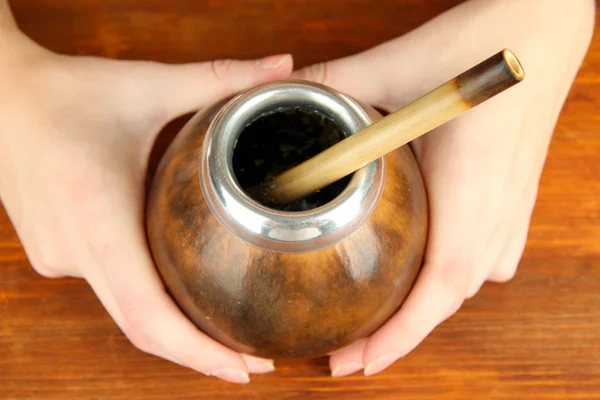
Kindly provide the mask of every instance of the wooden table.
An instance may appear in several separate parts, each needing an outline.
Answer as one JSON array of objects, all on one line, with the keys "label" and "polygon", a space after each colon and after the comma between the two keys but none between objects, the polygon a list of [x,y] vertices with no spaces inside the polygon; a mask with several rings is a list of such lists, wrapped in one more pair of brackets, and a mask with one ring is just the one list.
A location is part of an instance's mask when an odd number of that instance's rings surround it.
[{"label": "wooden table", "polygon": [[[309,399],[359,399],[370,398],[471,399],[494,398],[533,399],[600,398],[600,37],[596,37],[560,117],[543,177],[526,250],[515,280],[503,285],[488,284],[454,316],[438,328],[420,347],[387,371],[367,379],[360,374],[341,379],[330,379],[326,360],[278,362],[276,373],[254,377],[251,385],[239,386],[209,378],[137,351],[114,324],[84,281],[72,279],[51,280],[40,277],[31,268],[6,214],[0,209],[0,398],[71,399]],[[355,5],[340,7],[337,1],[312,1],[316,8],[299,1],[256,0],[234,7],[231,1],[100,0],[12,0],[15,15],[24,30],[43,45],[64,53],[179,62],[229,57],[246,58],[292,51],[298,66],[354,53],[406,32],[461,1],[457,0],[417,1],[369,0],[349,2]],[[266,20],[251,9],[250,4],[281,16]],[[369,5],[369,18],[356,19],[359,7]]]}]

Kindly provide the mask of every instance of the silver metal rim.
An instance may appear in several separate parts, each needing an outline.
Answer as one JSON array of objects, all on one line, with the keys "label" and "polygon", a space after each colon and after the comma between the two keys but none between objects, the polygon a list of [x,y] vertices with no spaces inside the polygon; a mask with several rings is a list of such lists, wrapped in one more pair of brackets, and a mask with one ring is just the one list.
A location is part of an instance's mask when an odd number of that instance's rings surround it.
[{"label": "silver metal rim", "polygon": [[343,192],[332,201],[321,207],[311,210],[295,212],[288,212],[271,209],[249,198],[238,185],[232,166],[234,144],[239,135],[248,124],[266,113],[294,107],[310,108],[318,111],[335,120],[343,129],[346,135],[351,135],[363,129],[372,123],[368,115],[358,104],[348,97],[327,87],[306,81],[286,80],[262,85],[240,94],[228,102],[213,119],[206,135],[202,150],[199,174],[203,193],[209,207],[221,224],[241,240],[268,251],[290,253],[314,251],[333,245],[350,235],[369,219],[383,191],[384,167],[383,158],[372,162],[356,172]]}]

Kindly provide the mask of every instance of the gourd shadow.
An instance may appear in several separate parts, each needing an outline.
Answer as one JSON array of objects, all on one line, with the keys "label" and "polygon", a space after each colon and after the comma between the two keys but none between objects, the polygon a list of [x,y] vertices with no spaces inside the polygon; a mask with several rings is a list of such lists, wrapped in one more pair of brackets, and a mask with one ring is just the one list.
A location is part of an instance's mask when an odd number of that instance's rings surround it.
[{"label": "gourd shadow", "polygon": [[148,193],[154,176],[159,164],[169,146],[184,126],[195,114],[195,112],[186,114],[175,119],[166,124],[157,135],[149,156],[145,182],[146,194]]}]

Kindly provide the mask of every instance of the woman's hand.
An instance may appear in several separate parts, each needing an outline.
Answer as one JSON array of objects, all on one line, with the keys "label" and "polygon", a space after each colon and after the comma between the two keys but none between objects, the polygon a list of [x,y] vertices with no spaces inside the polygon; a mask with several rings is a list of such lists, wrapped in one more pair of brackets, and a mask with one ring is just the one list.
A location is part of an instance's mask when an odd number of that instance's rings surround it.
[{"label": "woman's hand", "polygon": [[11,32],[9,46],[3,47],[0,66],[0,196],[35,270],[46,277],[74,276],[86,279],[112,317],[135,346],[144,351],[196,370],[231,382],[248,383],[248,372],[260,373],[274,370],[272,361],[241,355],[215,342],[195,328],[182,314],[167,294],[157,274],[146,243],[144,228],[144,182],[148,158],[156,135],[168,121],[260,83],[288,77],[292,69],[292,58],[286,55],[270,57],[259,61],[220,61],[182,65],[169,65],[150,62],[118,61],[87,57],[69,57],[52,53]]},{"label": "woman's hand", "polygon": [[526,75],[523,82],[465,114],[416,140],[411,144],[422,170],[430,202],[430,231],[423,270],[412,292],[397,314],[372,336],[332,355],[329,361],[333,376],[343,376],[364,368],[365,375],[377,373],[411,351],[439,324],[458,310],[464,300],[474,296],[485,281],[506,282],[514,275],[525,245],[539,180],[556,120],[591,39],[594,21],[594,2],[590,0],[565,1],[561,0],[477,0],[464,3],[404,36],[357,55],[308,67],[294,73],[295,77],[321,82],[389,112],[397,109],[506,47],[514,51],[523,63]]}]

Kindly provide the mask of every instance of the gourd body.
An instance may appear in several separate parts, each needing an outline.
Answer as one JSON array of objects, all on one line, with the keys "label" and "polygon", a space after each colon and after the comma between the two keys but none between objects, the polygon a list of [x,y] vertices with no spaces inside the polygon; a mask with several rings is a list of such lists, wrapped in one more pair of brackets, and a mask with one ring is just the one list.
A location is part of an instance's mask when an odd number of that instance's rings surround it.
[{"label": "gourd body", "polygon": [[[222,202],[221,207],[226,207],[227,199],[221,196],[218,188],[201,182],[211,181],[204,174],[209,174],[202,165],[208,155],[206,140],[223,105],[218,104],[195,115],[171,143],[154,176],[148,200],[146,217],[149,244],[159,273],[168,291],[184,313],[199,329],[223,344],[237,351],[266,358],[315,357],[326,355],[374,332],[398,310],[417,278],[423,259],[428,227],[427,197],[418,166],[409,147],[405,146],[379,160],[382,187],[360,226],[330,244],[303,242],[301,251],[287,251],[293,243],[279,251],[248,239],[252,233],[238,234],[231,216],[222,219],[210,201]],[[372,108],[360,106],[371,120],[382,118]]]}]

